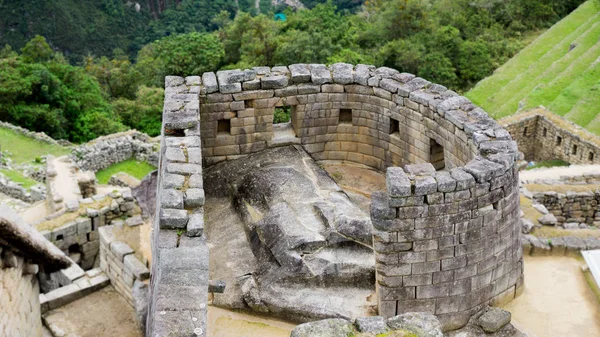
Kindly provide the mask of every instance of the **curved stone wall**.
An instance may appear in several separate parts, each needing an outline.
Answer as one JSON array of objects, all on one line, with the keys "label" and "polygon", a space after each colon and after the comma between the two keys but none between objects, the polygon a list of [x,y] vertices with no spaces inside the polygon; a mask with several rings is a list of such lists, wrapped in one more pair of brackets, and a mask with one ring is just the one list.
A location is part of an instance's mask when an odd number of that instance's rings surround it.
[{"label": "curved stone wall", "polygon": [[[387,172],[387,191],[372,194],[372,216],[374,227],[374,245],[377,262],[377,287],[380,315],[389,317],[412,311],[425,311],[438,315],[446,330],[462,327],[472,314],[488,303],[496,304],[514,297],[523,284],[522,248],[519,241],[517,147],[511,136],[482,110],[469,101],[444,87],[396,70],[363,65],[335,64],[331,66],[298,64],[287,67],[260,67],[249,70],[231,70],[184,78],[167,77],[164,123],[165,132],[175,135],[198,136],[196,110],[200,110],[200,135],[202,142],[202,160],[205,165],[236,158],[271,147],[299,143],[316,160],[333,160],[359,163]],[[274,114],[277,108],[291,110],[290,124],[273,124]],[[190,99],[199,96],[199,105],[190,105]]]}]

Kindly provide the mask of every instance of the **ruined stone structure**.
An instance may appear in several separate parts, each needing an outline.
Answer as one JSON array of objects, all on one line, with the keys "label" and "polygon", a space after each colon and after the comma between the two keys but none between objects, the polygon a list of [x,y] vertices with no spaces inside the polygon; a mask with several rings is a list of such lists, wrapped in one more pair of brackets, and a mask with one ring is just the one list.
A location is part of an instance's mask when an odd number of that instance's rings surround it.
[{"label": "ruined stone structure", "polygon": [[0,335],[9,337],[26,336],[42,336],[41,309],[39,297],[39,284],[37,276],[39,271],[52,272],[69,266],[70,262],[57,248],[47,243],[43,236],[32,227],[25,223],[7,206],[1,206],[0,211],[0,307]]},{"label": "ruined stone structure", "polygon": [[600,164],[600,138],[592,134],[586,130],[542,108],[537,108],[499,121],[510,133],[513,138],[518,144],[519,150],[525,155],[525,159],[529,161],[539,161],[559,159],[572,164]]},{"label": "ruined stone structure", "polygon": [[[396,70],[363,65],[335,64],[331,66],[298,64],[287,67],[261,67],[243,71],[235,70],[188,77],[167,77],[157,203],[148,331],[152,335],[182,335],[194,330],[202,336],[206,298],[207,250],[201,237],[201,215],[203,202],[201,166],[232,159],[280,145],[299,144],[316,160],[331,160],[359,163],[387,172],[387,191],[373,194],[371,217],[374,227],[373,239],[376,261],[379,314],[386,317],[412,311],[424,311],[437,315],[446,331],[466,324],[471,315],[489,303],[495,304],[514,297],[523,284],[522,248],[519,240],[517,148],[509,133],[471,102],[444,87]],[[290,124],[273,125],[273,115],[276,108],[290,109]],[[190,274],[183,278],[183,268]]]},{"label": "ruined stone structure", "polygon": [[547,210],[555,216],[557,221],[556,225],[564,225],[568,223],[578,224],[583,223],[590,225],[600,225],[600,191],[594,192],[570,192],[566,193],[548,192],[538,192],[533,194],[533,200],[545,206]]},{"label": "ruined stone structure", "polygon": [[129,131],[101,137],[73,149],[71,156],[72,161],[83,171],[91,171],[96,172],[128,159],[133,158],[139,161],[145,161],[154,166],[158,165],[158,154],[157,143],[153,142],[149,136],[143,133],[135,131]]}]

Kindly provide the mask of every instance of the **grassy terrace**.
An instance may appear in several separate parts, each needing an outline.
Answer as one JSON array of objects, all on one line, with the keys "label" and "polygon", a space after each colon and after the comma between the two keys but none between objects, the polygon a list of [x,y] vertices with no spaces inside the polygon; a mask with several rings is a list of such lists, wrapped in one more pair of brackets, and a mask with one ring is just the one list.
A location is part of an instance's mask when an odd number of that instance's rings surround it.
[{"label": "grassy terrace", "polygon": [[107,184],[111,176],[119,172],[123,172],[128,174],[138,179],[142,179],[146,175],[156,169],[155,167],[145,162],[139,162],[134,159],[131,159],[115,164],[103,170],[98,171],[96,174],[97,179],[100,184]]},{"label": "grassy terrace", "polygon": [[588,1],[548,30],[500,68],[491,76],[483,80],[474,88],[466,94],[472,101],[481,106],[495,118],[500,118],[514,114],[519,110],[526,110],[542,104],[553,112],[587,128],[594,133],[600,134],[600,12],[594,1]]},{"label": "grassy terrace", "polygon": [[37,184],[38,184],[38,182],[27,177],[23,175],[19,172],[15,170],[0,169],[0,173],[4,175],[8,178],[14,182],[19,183],[21,183],[23,187],[27,189]]},{"label": "grassy terrace", "polygon": [[60,156],[68,154],[70,151],[68,148],[61,146],[49,144],[44,142],[38,141],[5,128],[0,128],[0,145],[3,152],[6,151],[10,152],[9,156],[15,164],[28,163],[34,163],[36,158],[44,155],[51,154],[55,156]]}]

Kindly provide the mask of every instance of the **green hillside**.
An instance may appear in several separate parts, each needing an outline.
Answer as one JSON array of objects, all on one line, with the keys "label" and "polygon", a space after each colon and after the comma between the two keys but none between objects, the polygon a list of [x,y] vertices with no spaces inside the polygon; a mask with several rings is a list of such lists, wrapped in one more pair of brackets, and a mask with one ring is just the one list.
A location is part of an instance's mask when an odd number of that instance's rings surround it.
[{"label": "green hillside", "polygon": [[470,91],[466,94],[473,102],[481,106],[496,118],[504,117],[542,104],[553,112],[589,129],[596,134],[600,134],[600,12],[596,1],[588,1],[556,24],[496,71],[493,75],[481,81]]}]

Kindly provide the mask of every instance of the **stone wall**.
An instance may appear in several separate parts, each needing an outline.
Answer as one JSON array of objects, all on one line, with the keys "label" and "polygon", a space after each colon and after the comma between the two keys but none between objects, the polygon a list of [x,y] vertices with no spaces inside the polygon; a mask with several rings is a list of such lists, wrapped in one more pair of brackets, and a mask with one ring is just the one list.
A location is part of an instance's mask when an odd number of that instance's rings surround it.
[{"label": "stone wall", "polygon": [[99,228],[100,244],[100,267],[110,279],[111,283],[115,288],[127,301],[134,308],[134,298],[132,293],[133,285],[136,280],[143,281],[147,280],[150,276],[148,268],[134,255],[135,251],[126,243],[119,240],[114,230],[117,226],[112,225]]},{"label": "stone wall", "polygon": [[[223,71],[216,74],[206,72],[202,77],[201,114],[202,144],[205,163],[210,164],[276,146],[292,143],[302,144],[305,150],[316,160],[334,160],[356,162],[382,170],[387,167],[413,163],[437,162],[438,168],[462,166],[470,160],[474,151],[461,130],[455,135],[455,127],[450,120],[461,121],[464,117],[454,110],[448,109],[448,114],[437,114],[428,108],[429,103],[438,104],[445,101],[460,103],[467,100],[442,86],[387,68],[376,69],[372,66],[337,64],[329,68],[322,65],[293,65],[289,67],[261,68],[243,71]],[[292,120],[287,128],[273,123],[274,108],[290,107]],[[482,110],[470,104],[473,115],[486,115]]]},{"label": "stone wall", "polygon": [[139,161],[145,161],[154,166],[158,165],[158,153],[157,144],[148,135],[135,131],[129,131],[129,132],[102,137],[73,149],[71,158],[78,166],[83,171],[91,171],[96,172],[117,163],[133,158]]},{"label": "stone wall", "polygon": [[569,192],[565,194],[554,192],[538,192],[533,194],[533,200],[545,206],[548,211],[556,217],[558,225],[563,225],[567,223],[585,223],[589,225],[600,225],[600,190],[594,193],[590,192]]},{"label": "stone wall", "polygon": [[541,161],[559,159],[572,164],[600,164],[600,138],[580,127],[542,108],[537,108],[527,112],[506,118],[500,122],[517,142],[520,150],[528,161]]},{"label": "stone wall", "polygon": [[46,198],[46,188],[42,185],[35,185],[28,189],[13,181],[4,175],[0,173],[0,192],[9,196],[13,198],[21,200],[28,203],[31,203],[43,200]]},{"label": "stone wall", "polygon": [[[292,143],[299,144],[316,160],[330,160],[360,163],[381,170],[387,170],[388,191],[373,195],[372,220],[378,234],[374,236],[377,265],[377,285],[380,315],[390,317],[407,311],[425,311],[438,315],[447,330],[463,326],[472,314],[488,303],[497,304],[514,297],[523,282],[522,252],[519,238],[517,148],[509,133],[467,99],[441,86],[396,70],[362,65],[335,64],[330,67],[322,65],[309,65],[224,71],[186,79],[192,91],[199,94],[203,159],[206,165],[239,157],[268,148]],[[194,118],[191,110],[166,101],[164,114],[181,117],[173,125]],[[291,111],[290,125],[273,125],[274,109],[287,106]],[[171,91],[184,90],[183,80],[167,82]],[[419,166],[400,165],[433,163]]]},{"label": "stone wall", "polygon": [[198,77],[186,78],[166,77],[165,97],[156,200],[156,211],[153,234],[150,294],[146,333],[149,336],[206,336],[206,322],[208,294],[208,248],[203,236],[204,216],[204,194],[202,172],[202,160],[200,134],[198,93],[200,89]]},{"label": "stone wall", "polygon": [[56,246],[68,255],[76,254],[80,257],[75,261],[84,269],[91,269],[97,260],[100,244],[98,231],[100,227],[117,222],[123,223],[122,216],[132,217],[135,213],[135,202],[130,190],[126,189],[121,193],[114,192],[108,195],[97,196],[90,198],[69,202],[64,209],[47,217],[35,225],[39,228],[45,228],[45,222],[59,221],[64,218],[73,219],[66,221],[63,225],[47,230],[42,230],[41,233]]},{"label": "stone wall", "polygon": [[42,336],[42,326],[39,297],[39,286],[37,278],[38,266],[29,264],[24,259],[24,258],[13,252],[7,247],[0,244],[0,280],[0,335],[8,337],[33,336]]}]

